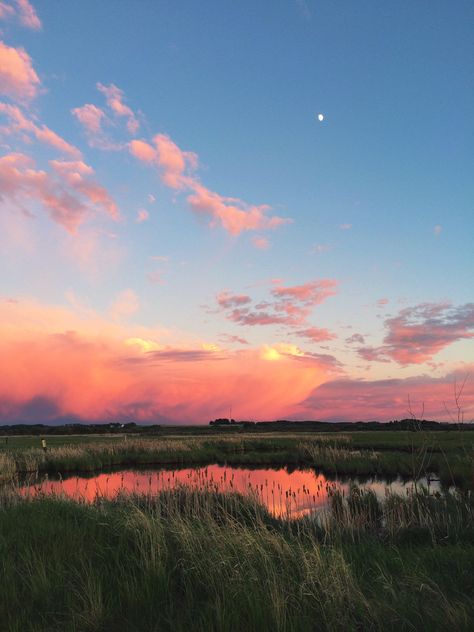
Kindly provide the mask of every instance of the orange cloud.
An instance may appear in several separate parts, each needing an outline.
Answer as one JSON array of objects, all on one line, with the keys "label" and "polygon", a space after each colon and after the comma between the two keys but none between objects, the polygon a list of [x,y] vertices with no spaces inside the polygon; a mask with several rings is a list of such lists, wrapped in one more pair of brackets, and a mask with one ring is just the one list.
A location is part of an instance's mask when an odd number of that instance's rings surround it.
[{"label": "orange cloud", "polygon": [[11,47],[0,41],[0,94],[5,95],[13,100],[22,102],[30,100],[36,96],[40,85],[40,80],[32,65],[31,59],[24,49]]},{"label": "orange cloud", "polygon": [[[336,367],[329,356],[306,353],[295,345],[287,344],[268,345],[261,348],[230,351],[208,344],[164,344],[165,331],[123,324],[123,320],[110,321],[76,305],[72,308],[44,305],[28,300],[3,299],[0,303],[0,421],[50,422],[71,419],[94,421],[131,419],[141,422],[207,423],[210,418],[224,416],[231,402],[237,418],[263,419],[282,418],[344,420],[371,419],[386,420],[407,417],[407,395],[416,411],[424,401],[426,417],[449,420],[444,405],[451,406],[455,379],[459,385],[472,366],[440,378],[421,376],[403,379],[370,381],[334,378]],[[460,402],[467,416],[474,414],[474,393],[471,384],[468,380]]]},{"label": "orange cloud", "polygon": [[290,348],[277,347],[278,361],[267,361],[258,349],[230,352],[213,345],[178,346],[162,345],[154,332],[139,328],[125,327],[118,321],[109,323],[92,315],[78,315],[65,308],[41,305],[26,301],[2,302],[0,312],[0,420],[57,420],[72,416],[86,420],[102,421],[132,417],[138,421],[207,422],[211,417],[222,416],[231,401],[238,417],[263,419],[287,414],[330,374],[325,363],[314,358],[304,363]]}]

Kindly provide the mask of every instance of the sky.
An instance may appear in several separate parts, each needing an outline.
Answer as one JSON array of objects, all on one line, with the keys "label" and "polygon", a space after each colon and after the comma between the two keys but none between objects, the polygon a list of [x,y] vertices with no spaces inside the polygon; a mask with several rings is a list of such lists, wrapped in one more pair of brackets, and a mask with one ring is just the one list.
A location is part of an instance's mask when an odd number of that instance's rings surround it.
[{"label": "sky", "polygon": [[293,0],[263,2],[218,0],[68,2],[0,0],[0,424],[132,421],[140,423],[202,423],[231,414],[237,419],[391,420],[412,416],[451,421],[474,418],[474,368],[473,237],[474,233],[473,118],[474,5],[469,0],[404,2]]}]

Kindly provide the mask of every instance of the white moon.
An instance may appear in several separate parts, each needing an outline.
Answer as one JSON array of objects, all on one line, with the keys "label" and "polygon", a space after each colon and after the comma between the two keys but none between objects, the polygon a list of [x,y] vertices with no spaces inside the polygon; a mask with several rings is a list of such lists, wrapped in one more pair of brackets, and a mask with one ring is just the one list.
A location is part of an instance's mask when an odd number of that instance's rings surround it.
[{"label": "white moon", "polygon": [[324,120],[324,115],[320,113],[320,114],[317,115],[318,120],[321,122]]}]

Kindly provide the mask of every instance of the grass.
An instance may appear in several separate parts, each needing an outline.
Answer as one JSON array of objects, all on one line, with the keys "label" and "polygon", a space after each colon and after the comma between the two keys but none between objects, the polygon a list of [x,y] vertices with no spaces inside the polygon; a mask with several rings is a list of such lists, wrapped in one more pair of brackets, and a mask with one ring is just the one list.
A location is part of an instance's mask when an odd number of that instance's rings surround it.
[{"label": "grass", "polygon": [[[39,438],[12,438],[0,448],[0,561],[0,629],[9,632],[168,631],[247,631],[471,630],[474,625],[474,494],[472,434],[453,431],[445,433],[280,433],[202,436],[126,437],[48,437],[48,451],[38,448]],[[463,491],[430,494],[419,487],[402,497],[389,492],[382,501],[372,492],[352,485],[346,495],[332,489],[328,508],[315,516],[293,519],[272,515],[259,503],[257,495],[241,496],[179,487],[154,494],[120,494],[111,501],[99,496],[92,503],[41,494],[25,497],[18,490],[21,473],[95,471],[116,466],[213,464],[315,466],[330,474],[363,476],[421,476],[426,472],[437,472],[445,483],[462,482]]]},{"label": "grass", "polygon": [[112,502],[100,499],[91,505],[53,496],[26,500],[7,487],[0,501],[0,571],[2,578],[0,617],[2,629],[9,632],[141,630],[264,631],[346,630],[470,630],[474,621],[474,508],[471,495],[389,497],[383,503],[354,487],[347,501],[336,494],[332,500],[332,509],[319,521],[305,519],[290,521],[274,518],[252,498],[179,489],[156,496],[122,496]]},{"label": "grass", "polygon": [[48,451],[42,452],[39,437],[10,437],[8,443],[0,440],[0,481],[27,472],[70,473],[80,471],[93,471],[119,466],[131,467],[145,465],[224,463],[246,465],[276,465],[316,467],[328,474],[354,476],[360,479],[376,476],[392,479],[398,476],[416,479],[430,473],[436,474],[446,486],[455,484],[467,488],[474,488],[474,432],[453,431],[446,432],[414,432],[314,433],[267,433],[262,436],[242,433],[238,435],[192,436],[134,437],[129,436],[97,437],[48,437]]}]

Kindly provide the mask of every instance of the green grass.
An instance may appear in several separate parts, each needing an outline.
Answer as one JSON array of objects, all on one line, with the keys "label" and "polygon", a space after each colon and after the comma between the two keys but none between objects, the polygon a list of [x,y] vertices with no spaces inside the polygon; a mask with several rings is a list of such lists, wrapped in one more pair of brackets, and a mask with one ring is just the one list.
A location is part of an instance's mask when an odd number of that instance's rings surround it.
[{"label": "green grass", "polygon": [[[306,519],[294,522],[275,519],[253,501],[236,495],[222,495],[179,490],[154,497],[125,497],[89,505],[58,498],[23,501],[15,492],[4,493],[0,509],[0,627],[7,632],[200,630],[204,631],[407,630],[471,630],[474,622],[474,584],[473,507],[468,497],[455,497],[394,499],[400,510],[378,503],[376,510],[371,499],[353,490],[354,499],[338,513],[336,498],[332,513],[319,524]],[[392,511],[392,527],[382,525]],[[446,538],[448,524],[453,528]]]}]

